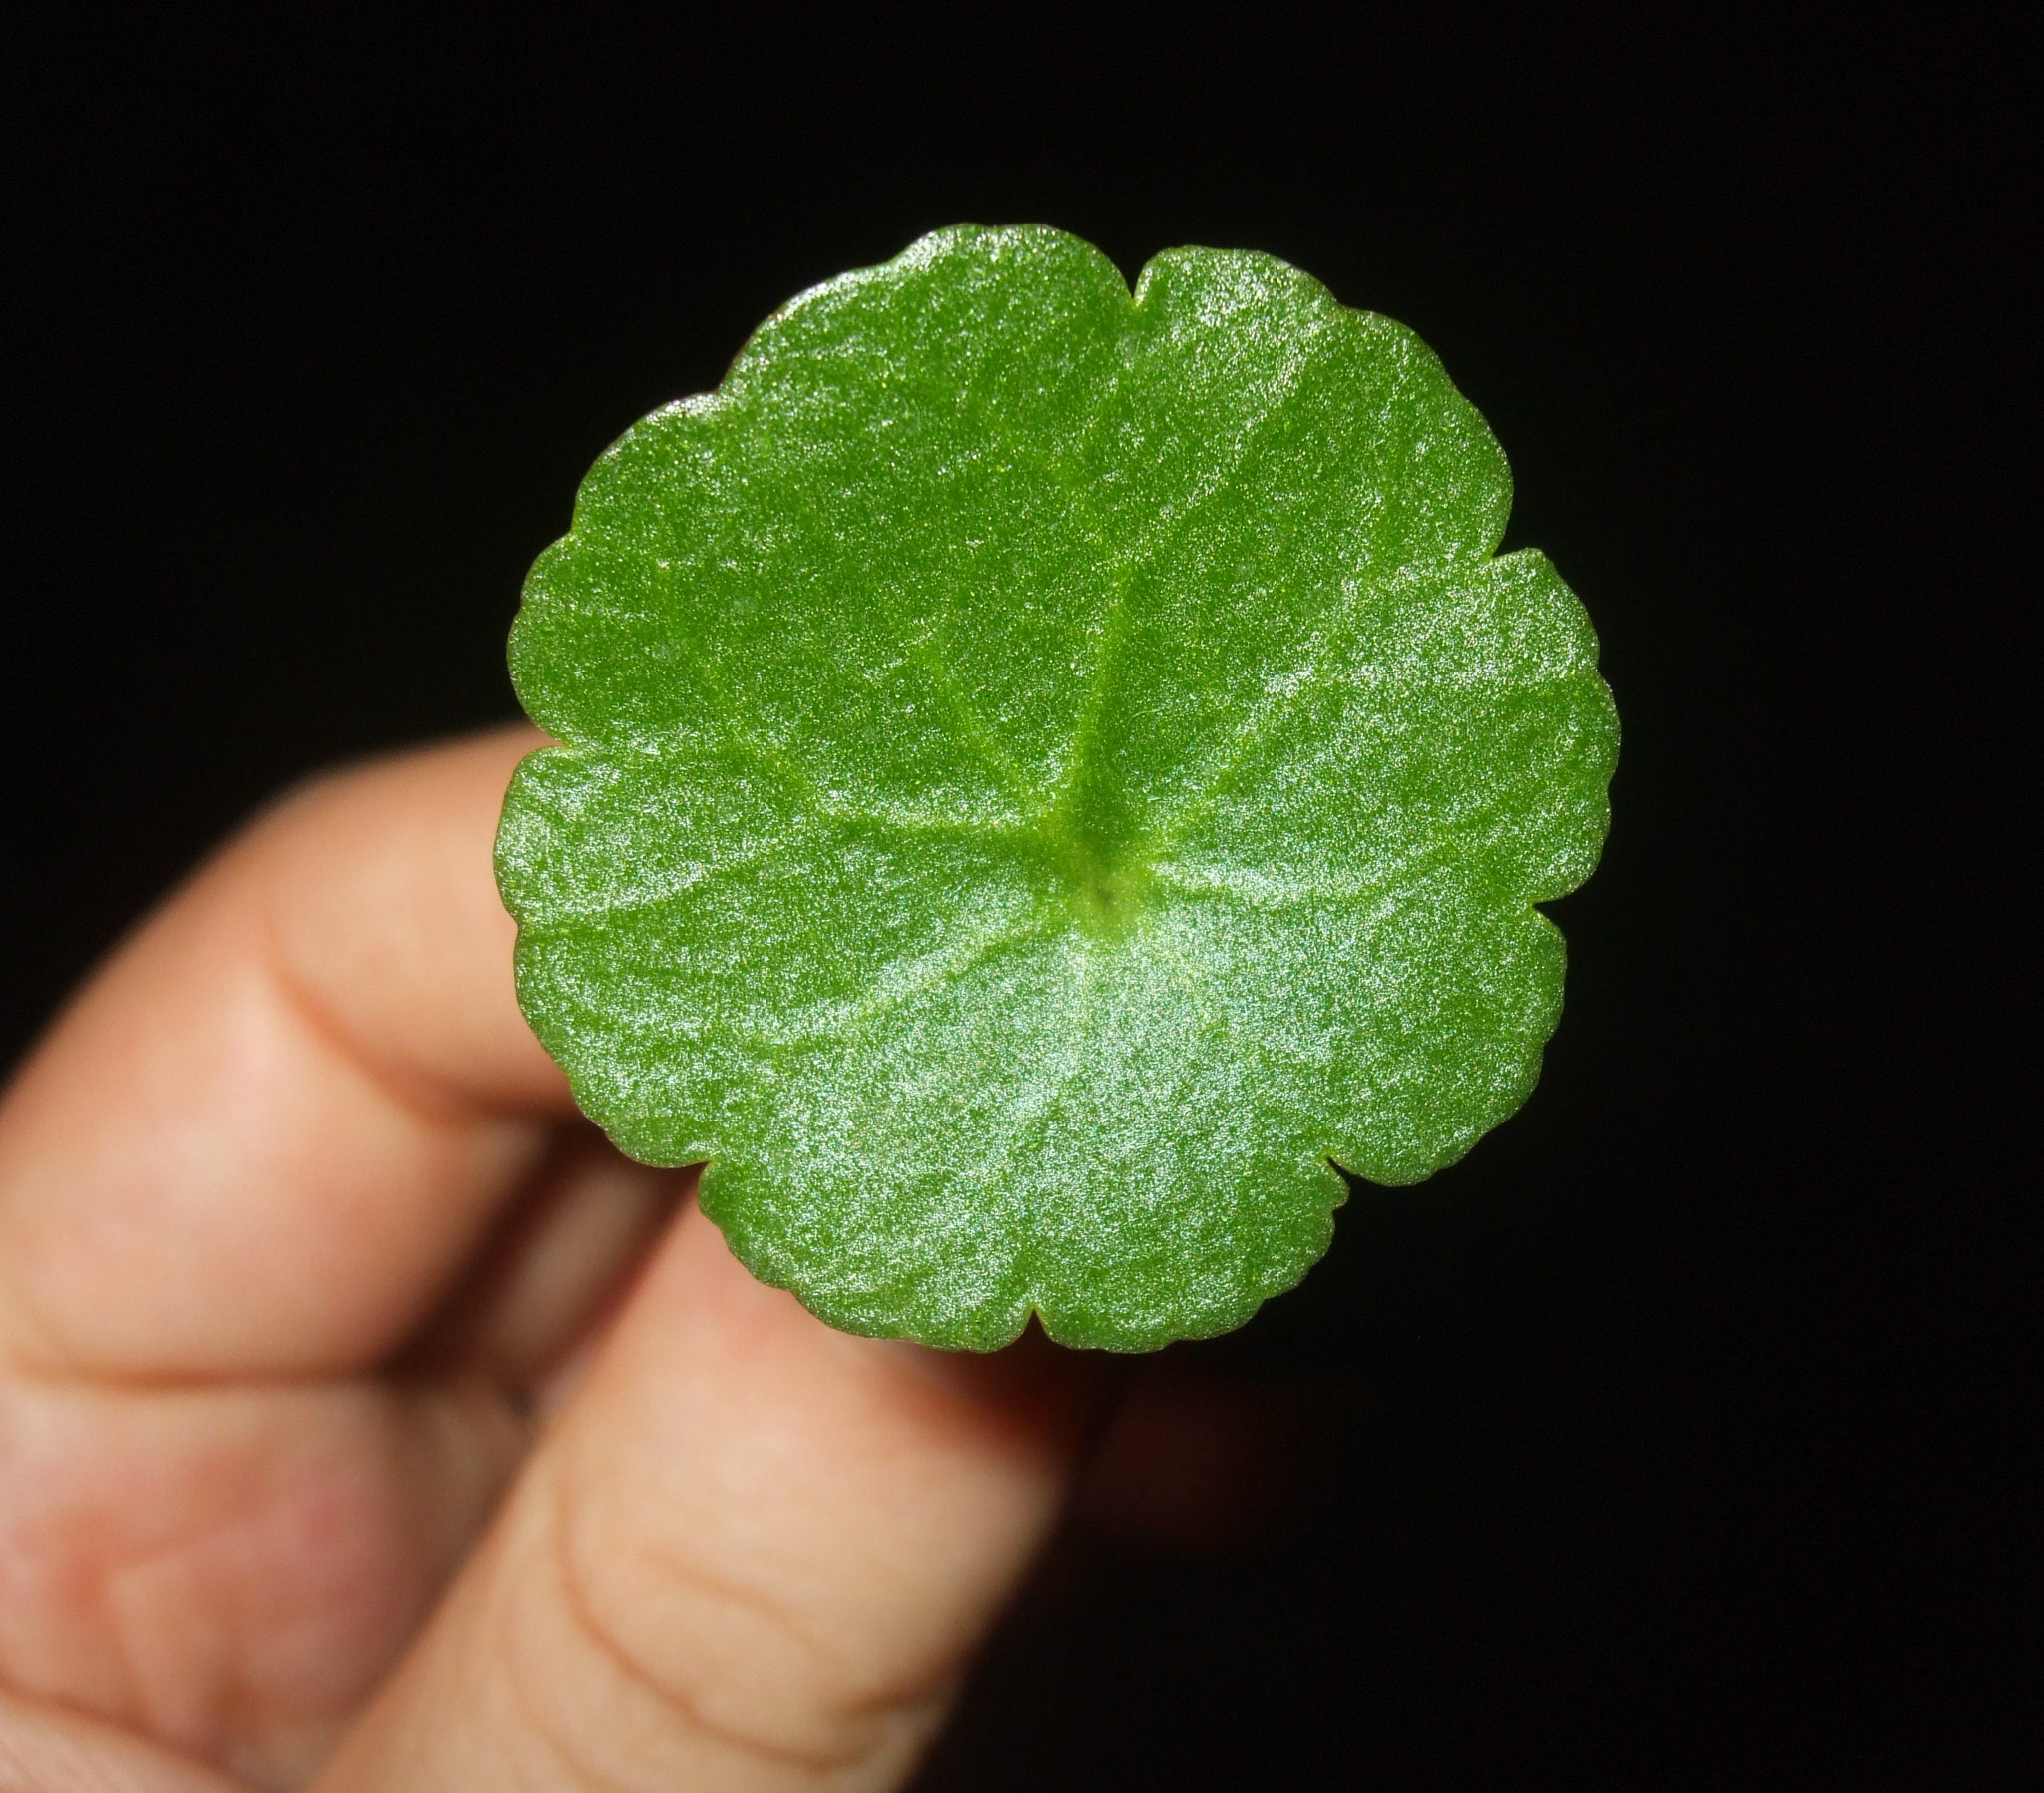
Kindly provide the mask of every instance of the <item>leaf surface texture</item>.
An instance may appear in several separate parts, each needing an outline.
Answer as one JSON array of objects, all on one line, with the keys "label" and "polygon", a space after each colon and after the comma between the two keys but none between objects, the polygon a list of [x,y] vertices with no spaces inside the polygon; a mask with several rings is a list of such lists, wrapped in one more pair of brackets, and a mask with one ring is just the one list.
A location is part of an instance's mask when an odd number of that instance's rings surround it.
[{"label": "leaf surface texture", "polygon": [[1538,552],[1496,558],[1511,488],[1497,443],[1419,339],[1269,256],[1192,248],[1158,256],[1131,289],[1098,251],[1056,230],[956,227],[800,296],[759,329],[720,388],[637,424],[587,476],[569,533],[536,563],[511,645],[526,710],[562,744],[529,757],[508,794],[497,852],[525,1011],[588,1111],[628,1153],[655,1164],[707,1161],[701,1200],[747,1265],[844,1329],[985,1350],[1013,1339],[1034,1311],[1062,1342],[1135,1350],[1235,1327],[1324,1252],[1346,1170],[1387,1183],[1416,1180],[1453,1159],[1526,1098],[1561,1006],[1563,943],[1537,908],[1587,877],[1603,840],[1618,728],[1587,616]]}]

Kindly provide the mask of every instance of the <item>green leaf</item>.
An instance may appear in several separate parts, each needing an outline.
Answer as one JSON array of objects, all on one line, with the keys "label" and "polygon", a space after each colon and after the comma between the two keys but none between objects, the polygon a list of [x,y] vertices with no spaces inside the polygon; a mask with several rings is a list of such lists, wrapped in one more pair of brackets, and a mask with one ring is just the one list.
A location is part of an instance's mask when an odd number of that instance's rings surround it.
[{"label": "green leaf", "polygon": [[1589,874],[1603,839],[1618,730],[1587,616],[1539,553],[1494,558],[1511,499],[1502,452],[1423,343],[1267,255],[1186,248],[1152,260],[1133,292],[1097,250],[1049,228],[953,228],[800,296],[759,329],[717,393],[672,405],[635,426],[587,476],[569,533],[536,563],[510,647],[515,683],[531,717],[564,744],[529,757],[508,793],[497,854],[525,1011],[587,1110],[633,1157],[668,1165],[707,1159],[701,1202],[751,1269],[843,1329],[984,1350],[1014,1339],[1034,1310],[1056,1340],[1132,1351],[1235,1327],[1323,1253],[1348,1171],[1406,1183],[1449,1163],[1526,1098],[1560,1009],[1564,946],[1537,908]]}]

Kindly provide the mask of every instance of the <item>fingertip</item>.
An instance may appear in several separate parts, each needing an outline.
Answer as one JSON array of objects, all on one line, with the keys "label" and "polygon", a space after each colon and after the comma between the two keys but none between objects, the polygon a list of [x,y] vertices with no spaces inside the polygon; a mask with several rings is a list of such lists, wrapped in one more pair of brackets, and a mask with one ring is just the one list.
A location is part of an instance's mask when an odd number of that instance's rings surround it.
[{"label": "fingertip", "polygon": [[516,928],[496,892],[493,843],[505,789],[518,762],[546,738],[523,724],[329,773],[301,788],[263,820],[245,843],[250,875],[260,885],[279,970],[331,1024],[350,1052],[421,1093],[477,1108],[572,1113],[566,1078],[540,1045],[518,1009],[512,975]]},{"label": "fingertip", "polygon": [[395,1348],[442,1295],[502,1204],[516,1193],[572,1104],[565,1080],[525,1025],[512,987],[513,926],[497,897],[490,858],[496,815],[512,767],[541,737],[520,727],[331,773],[285,798],[226,847],[130,939],[61,1017],[0,1105],[0,1257],[8,1266],[0,1344],[54,1367],[123,1374],[272,1373],[363,1364]]}]

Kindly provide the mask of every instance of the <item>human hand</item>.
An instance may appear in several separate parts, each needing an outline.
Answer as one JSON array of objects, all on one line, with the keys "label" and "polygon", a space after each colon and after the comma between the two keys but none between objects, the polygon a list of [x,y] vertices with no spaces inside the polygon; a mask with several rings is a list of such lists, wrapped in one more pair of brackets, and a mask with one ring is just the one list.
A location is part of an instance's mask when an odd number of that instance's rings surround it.
[{"label": "human hand", "polygon": [[508,970],[512,931],[489,879],[489,840],[510,768],[538,737],[510,730],[321,780],[259,820],[139,931],[67,1011],[0,1105],[0,1788],[223,1789],[235,1784],[325,1789],[894,1787],[910,1774],[982,1636],[1053,1522],[1100,1387],[1098,1363],[1033,1341],[986,1360],[836,1334],[741,1269],[690,1200],[691,1175],[629,1164],[588,1128],[516,1009]]}]

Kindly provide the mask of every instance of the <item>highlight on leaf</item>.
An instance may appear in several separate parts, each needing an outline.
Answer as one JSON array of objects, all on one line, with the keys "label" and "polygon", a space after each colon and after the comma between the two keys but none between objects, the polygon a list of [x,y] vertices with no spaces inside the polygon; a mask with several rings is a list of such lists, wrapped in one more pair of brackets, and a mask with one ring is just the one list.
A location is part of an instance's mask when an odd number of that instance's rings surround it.
[{"label": "highlight on leaf", "polygon": [[760,327],[718,389],[637,424],[587,475],[569,532],[532,569],[510,651],[520,700],[559,744],[528,757],[507,796],[497,852],[525,1012],[591,1116],[635,1158],[705,1166],[700,1200],[746,1265],[842,1329],[983,1351],[1013,1340],[1033,1315],[1061,1342],[1134,1351],[1234,1328],[1323,1254],[1349,1173],[1409,1183],[1452,1161],[1526,1099],[1562,1003],[1563,943],[1539,908],[1589,875],[1603,841],[1618,729],[1587,615],[1540,553],[1498,554],[1511,488],[1499,446],[1420,340],[1268,255],[1190,247],[1157,256],[1132,289],[1096,249],[1055,229],[955,227],[801,295]]}]

